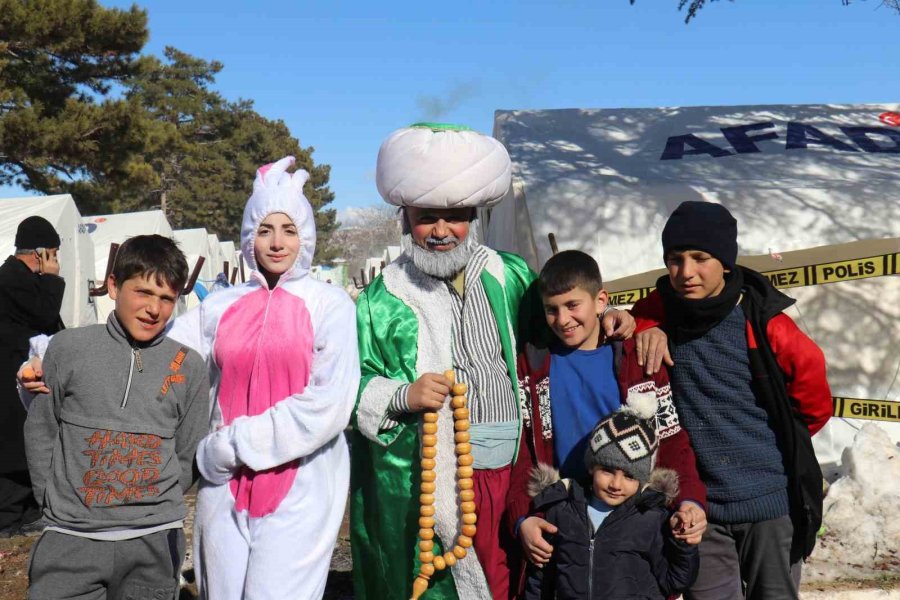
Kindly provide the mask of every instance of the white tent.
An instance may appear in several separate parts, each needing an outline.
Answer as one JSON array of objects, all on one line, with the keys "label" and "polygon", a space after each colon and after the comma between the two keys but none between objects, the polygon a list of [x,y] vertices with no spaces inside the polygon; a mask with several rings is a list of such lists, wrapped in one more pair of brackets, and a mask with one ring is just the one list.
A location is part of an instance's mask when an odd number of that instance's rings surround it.
[{"label": "white tent", "polygon": [[[229,262],[228,271],[226,275],[230,284],[231,280],[231,273],[234,268],[239,268],[239,264],[235,259],[236,256],[235,251],[236,250],[235,243],[231,241],[219,241],[224,268],[224,262]],[[235,283],[240,282],[239,275],[235,278]]]},{"label": "white tent", "polygon": [[[210,254],[210,244],[209,235],[204,227],[190,229],[176,230],[172,233],[187,258],[188,263],[191,273],[199,257],[204,258],[204,262],[197,280],[204,288],[209,289],[217,272],[214,261]],[[192,308],[200,303],[200,299],[195,292],[188,293],[185,299],[188,309]],[[220,264],[217,269],[222,269]]]},{"label": "white tent", "polygon": [[209,248],[208,252],[211,263],[212,270],[214,274],[212,280],[207,285],[208,288],[214,281],[216,276],[220,273],[224,272],[224,265],[225,257],[223,254],[221,244],[216,234],[208,234],[208,240]]},{"label": "white tent", "polygon": [[59,252],[60,272],[66,283],[61,316],[67,328],[97,323],[97,316],[93,300],[87,295],[94,276],[94,249],[86,231],[81,225],[81,216],[70,194],[6,199],[0,200],[0,251],[3,257],[13,254],[15,235],[19,222],[30,216],[42,216],[52,223],[61,238],[61,248]]},{"label": "white tent", "polygon": [[98,281],[102,280],[106,273],[110,245],[114,243],[120,244],[129,238],[138,235],[158,234],[167,237],[172,237],[173,231],[164,214],[161,210],[152,210],[139,212],[90,216],[86,216],[82,220],[87,229],[94,246],[95,266],[94,272]]},{"label": "white tent", "polygon": [[378,256],[379,257],[371,257],[366,260],[364,270],[364,278],[366,284],[371,283],[371,281],[381,273],[384,261],[382,257]]},{"label": "white tent", "polygon": [[[81,219],[93,245],[94,266],[93,275],[98,283],[102,283],[106,274],[111,244],[120,244],[133,236],[156,234],[166,237],[173,237],[173,231],[164,213],[160,210],[153,210],[128,213],[88,216]],[[113,302],[107,294],[96,299],[98,318],[104,321],[113,308]],[[179,306],[176,310],[176,314],[183,312],[184,306]],[[193,265],[189,262],[189,268]]]},{"label": "white tent", "polygon": [[[480,214],[487,245],[520,254],[537,270],[552,253],[547,234],[555,234],[559,249],[581,249],[595,256],[612,290],[617,279],[662,267],[660,232],[670,212],[684,200],[708,200],[724,204],[738,219],[740,255],[771,255],[772,270],[778,269],[779,254],[824,246],[834,248],[831,261],[865,258],[840,252],[862,251],[848,242],[885,239],[889,251],[900,252],[900,129],[891,124],[900,117],[900,105],[795,105],[593,110],[497,111],[494,134],[509,150],[513,163],[513,187],[501,204]],[[900,341],[900,277],[887,276],[785,290],[800,301],[789,313],[824,349],[829,365],[829,378],[834,396],[900,400],[900,383],[897,379]],[[835,419],[814,441],[822,463],[836,463],[862,421]],[[900,423],[883,423],[895,441],[900,440]]]},{"label": "white tent", "polygon": [[382,259],[386,265],[396,260],[402,253],[402,247],[398,245],[390,245],[385,248],[383,254]]}]

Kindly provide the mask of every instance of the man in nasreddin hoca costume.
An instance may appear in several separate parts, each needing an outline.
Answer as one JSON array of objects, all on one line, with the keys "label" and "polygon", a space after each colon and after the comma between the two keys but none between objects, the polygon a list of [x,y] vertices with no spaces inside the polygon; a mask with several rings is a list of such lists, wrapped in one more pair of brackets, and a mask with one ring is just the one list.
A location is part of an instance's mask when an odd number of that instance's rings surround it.
[{"label": "man in nasreddin hoca costume", "polygon": [[[522,300],[535,276],[522,258],[479,244],[476,208],[493,206],[505,196],[510,186],[511,163],[507,151],[497,140],[460,126],[418,124],[392,133],[379,149],[376,185],[387,203],[401,207],[403,255],[385,269],[358,297],[357,314],[362,377],[357,405],[352,417],[351,530],[356,598],[372,600],[407,599],[419,566],[417,540],[419,509],[421,412],[431,410],[438,412],[434,555],[451,550],[459,528],[453,417],[448,397],[451,383],[442,373],[452,368],[457,381],[468,385],[477,526],[477,533],[466,557],[431,577],[431,587],[424,597],[430,600],[508,600],[511,556],[516,546],[502,520],[511,469],[519,444],[521,421],[515,364],[518,324],[534,313],[542,323],[541,307]],[[625,312],[608,315],[604,326],[628,329],[632,320]]]}]

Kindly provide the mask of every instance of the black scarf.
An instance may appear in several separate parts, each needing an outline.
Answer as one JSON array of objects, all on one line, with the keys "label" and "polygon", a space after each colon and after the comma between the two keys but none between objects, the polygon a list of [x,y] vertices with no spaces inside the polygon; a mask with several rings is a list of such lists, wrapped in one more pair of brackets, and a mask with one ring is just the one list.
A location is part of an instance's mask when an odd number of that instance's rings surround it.
[{"label": "black scarf", "polygon": [[725,275],[725,286],[718,295],[698,300],[684,299],[676,293],[667,275],[660,277],[657,284],[665,309],[666,328],[672,344],[677,345],[700,337],[727,317],[738,303],[744,283],[743,272],[739,266]]}]

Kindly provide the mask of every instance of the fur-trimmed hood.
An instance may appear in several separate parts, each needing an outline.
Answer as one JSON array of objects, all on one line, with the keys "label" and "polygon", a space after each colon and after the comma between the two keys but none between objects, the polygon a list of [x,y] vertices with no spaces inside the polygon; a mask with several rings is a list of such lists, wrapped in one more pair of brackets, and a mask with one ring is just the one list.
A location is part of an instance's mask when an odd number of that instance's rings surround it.
[{"label": "fur-trimmed hood", "polygon": [[[637,503],[642,504],[651,499],[646,497],[660,495],[664,498],[664,506],[671,506],[679,492],[679,481],[677,473],[673,470],[664,468],[656,468],[651,473],[647,483],[635,496]],[[528,492],[532,499],[548,490],[556,483],[560,483],[560,494],[568,495],[574,486],[571,479],[561,479],[558,469],[540,462],[532,471],[528,486]]]}]

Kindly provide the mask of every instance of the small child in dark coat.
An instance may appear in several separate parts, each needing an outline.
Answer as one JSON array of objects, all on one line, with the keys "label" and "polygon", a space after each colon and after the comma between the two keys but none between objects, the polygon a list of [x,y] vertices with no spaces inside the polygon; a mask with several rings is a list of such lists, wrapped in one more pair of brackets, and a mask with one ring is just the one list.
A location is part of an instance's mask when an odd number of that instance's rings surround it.
[{"label": "small child in dark coat", "polygon": [[650,470],[658,443],[655,420],[656,398],[637,398],[595,426],[585,456],[586,467],[591,474],[591,489],[582,488],[569,479],[560,480],[557,471],[542,464],[535,469],[532,482],[533,510],[545,513],[544,518],[559,529],[550,541],[554,548],[550,563],[541,569],[531,566],[526,584],[525,600],[624,600],[647,599],[662,600],[689,587],[697,577],[699,562],[697,546],[674,539],[668,506],[677,495],[678,479],[674,471],[663,469]]}]

